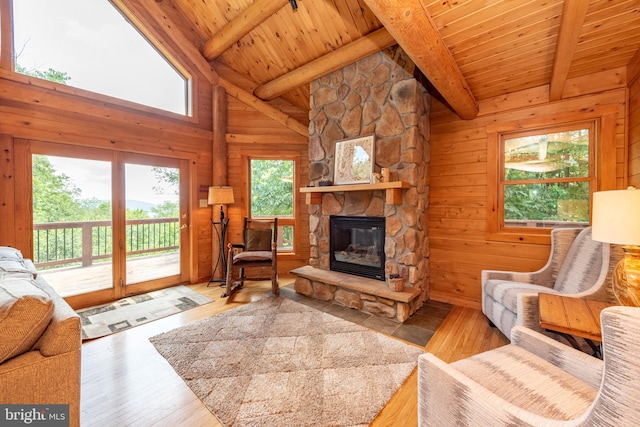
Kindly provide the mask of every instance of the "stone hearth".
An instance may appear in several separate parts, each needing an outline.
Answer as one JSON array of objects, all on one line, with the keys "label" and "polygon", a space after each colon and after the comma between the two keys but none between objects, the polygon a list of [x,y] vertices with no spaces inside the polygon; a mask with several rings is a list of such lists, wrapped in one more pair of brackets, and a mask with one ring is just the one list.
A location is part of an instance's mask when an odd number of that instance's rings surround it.
[{"label": "stone hearth", "polygon": [[[375,172],[384,167],[391,170],[391,181],[401,181],[408,184],[400,203],[386,204],[384,190],[340,191],[323,193],[320,203],[310,205],[310,266],[322,270],[330,269],[329,219],[331,215],[368,216],[384,216],[386,225],[385,248],[385,275],[399,274],[406,279],[407,292],[413,296],[399,308],[393,298],[378,295],[374,287],[369,291],[360,285],[355,296],[344,293],[343,286],[325,278],[298,276],[296,291],[307,294],[311,288],[316,298],[341,300],[344,305],[403,321],[417,310],[428,297],[428,253],[427,218],[429,171],[429,119],[430,95],[414,75],[418,70],[405,53],[397,46],[377,53],[311,83],[310,138],[309,148],[310,166],[309,175],[311,183],[316,185],[321,178],[333,176],[334,150],[335,142],[342,139],[375,134]],[[345,282],[365,285],[370,280],[354,276]],[[377,281],[379,286],[386,287],[386,282]],[[321,290],[321,283],[330,293]],[[393,312],[381,306],[393,307]]]}]

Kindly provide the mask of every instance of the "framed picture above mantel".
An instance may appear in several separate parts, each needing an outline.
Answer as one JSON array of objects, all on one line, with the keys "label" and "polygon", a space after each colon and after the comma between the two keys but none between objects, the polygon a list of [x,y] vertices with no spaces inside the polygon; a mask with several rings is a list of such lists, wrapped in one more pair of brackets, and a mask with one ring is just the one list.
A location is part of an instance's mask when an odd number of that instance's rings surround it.
[{"label": "framed picture above mantel", "polygon": [[375,135],[367,135],[360,137],[335,141],[335,148],[334,179],[333,181],[334,185],[363,184],[371,183],[371,178],[373,173],[375,161]]}]

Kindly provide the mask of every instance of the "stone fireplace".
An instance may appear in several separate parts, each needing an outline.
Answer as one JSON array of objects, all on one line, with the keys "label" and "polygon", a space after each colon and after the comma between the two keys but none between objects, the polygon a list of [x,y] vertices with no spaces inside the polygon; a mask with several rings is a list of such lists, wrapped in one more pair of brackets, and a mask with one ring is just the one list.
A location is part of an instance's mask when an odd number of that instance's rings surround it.
[{"label": "stone fireplace", "polygon": [[[310,165],[309,176],[311,185],[318,185],[320,179],[333,176],[334,146],[336,141],[371,134],[375,135],[375,172],[380,172],[381,168],[390,168],[392,181],[402,183],[401,198],[389,198],[384,189],[366,188],[361,191],[343,191],[344,187],[324,188],[320,196],[310,203],[310,266],[299,272],[295,287],[298,292],[321,299],[330,300],[374,314],[396,319],[402,322],[417,310],[429,296],[427,216],[429,173],[429,119],[430,95],[416,77],[420,72],[403,51],[397,46],[384,50],[312,82],[311,87],[310,135],[309,149]],[[384,221],[384,275],[398,274],[405,278],[406,292],[385,292],[380,286],[388,288],[383,281],[356,276],[337,277],[331,269],[331,218],[340,217],[376,217]]]}]

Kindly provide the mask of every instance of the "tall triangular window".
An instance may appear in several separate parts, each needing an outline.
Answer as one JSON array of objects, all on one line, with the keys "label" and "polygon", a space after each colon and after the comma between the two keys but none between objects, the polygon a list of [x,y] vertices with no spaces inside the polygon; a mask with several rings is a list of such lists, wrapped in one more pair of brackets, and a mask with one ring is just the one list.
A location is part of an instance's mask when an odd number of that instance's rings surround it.
[{"label": "tall triangular window", "polygon": [[15,61],[17,72],[51,80],[71,86],[184,115],[190,115],[189,77],[182,73],[164,56],[107,0],[13,0]]}]

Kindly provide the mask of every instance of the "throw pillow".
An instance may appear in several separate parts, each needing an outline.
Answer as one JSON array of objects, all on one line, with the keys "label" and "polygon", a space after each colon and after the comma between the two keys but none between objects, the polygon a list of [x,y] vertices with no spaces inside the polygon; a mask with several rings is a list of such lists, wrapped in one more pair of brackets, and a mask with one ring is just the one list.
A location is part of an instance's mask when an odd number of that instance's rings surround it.
[{"label": "throw pillow", "polygon": [[0,280],[0,363],[11,358],[30,350],[40,337],[47,327],[52,317],[54,309],[53,302],[49,294],[37,286],[33,278],[21,277],[10,277]]},{"label": "throw pillow", "polygon": [[5,246],[0,246],[0,260],[7,260],[18,261],[23,259],[23,257],[20,250],[13,248]]},{"label": "throw pillow", "polygon": [[250,251],[267,251],[271,250],[272,230],[270,229],[246,229],[246,239],[245,250]]}]

